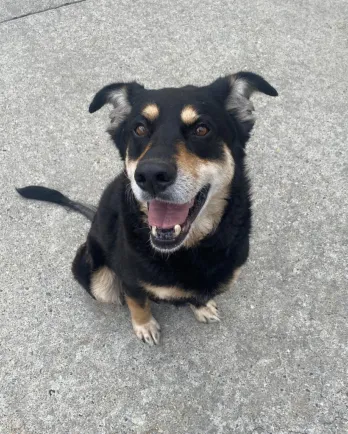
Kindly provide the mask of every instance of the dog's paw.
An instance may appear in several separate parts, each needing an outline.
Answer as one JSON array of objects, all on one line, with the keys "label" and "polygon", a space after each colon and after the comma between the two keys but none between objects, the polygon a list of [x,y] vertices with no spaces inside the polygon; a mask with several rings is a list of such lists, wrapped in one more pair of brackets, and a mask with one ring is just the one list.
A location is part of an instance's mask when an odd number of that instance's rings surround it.
[{"label": "dog's paw", "polygon": [[203,306],[197,307],[193,305],[190,305],[191,308],[196,318],[199,322],[208,323],[213,323],[220,322],[220,320],[216,303],[214,300],[209,300],[205,306]]},{"label": "dog's paw", "polygon": [[146,323],[141,325],[134,323],[133,324],[133,328],[136,335],[139,339],[146,343],[150,345],[155,345],[159,344],[160,338],[160,327],[158,323],[153,316],[151,319]]}]

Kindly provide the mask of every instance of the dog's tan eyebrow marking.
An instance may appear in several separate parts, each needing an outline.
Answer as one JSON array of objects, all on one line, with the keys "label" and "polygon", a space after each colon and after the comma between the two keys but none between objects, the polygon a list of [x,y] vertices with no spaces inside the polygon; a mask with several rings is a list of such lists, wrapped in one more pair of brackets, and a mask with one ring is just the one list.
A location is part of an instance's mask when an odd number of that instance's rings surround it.
[{"label": "dog's tan eyebrow marking", "polygon": [[142,111],[142,115],[150,121],[152,121],[156,120],[159,116],[159,109],[158,105],[154,103],[150,103],[144,107]]},{"label": "dog's tan eyebrow marking", "polygon": [[188,105],[184,107],[181,112],[181,118],[182,122],[188,125],[191,125],[196,122],[199,116],[195,108],[191,105]]}]

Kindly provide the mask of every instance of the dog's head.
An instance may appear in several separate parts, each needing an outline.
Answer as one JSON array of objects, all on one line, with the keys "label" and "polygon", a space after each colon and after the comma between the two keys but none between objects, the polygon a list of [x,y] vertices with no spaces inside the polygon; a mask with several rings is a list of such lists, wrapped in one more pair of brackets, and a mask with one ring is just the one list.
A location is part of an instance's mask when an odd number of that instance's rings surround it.
[{"label": "dog's head", "polygon": [[253,92],[258,91],[271,96],[277,96],[277,91],[261,77],[249,72],[240,72],[220,79],[207,86],[202,87],[188,86],[181,88],[168,88],[156,90],[148,90],[136,82],[111,84],[100,90],[95,96],[88,110],[93,113],[107,103],[112,104],[110,133],[123,159],[133,193],[146,217],[152,246],[159,251],[172,252],[183,246],[190,247],[198,242],[217,227],[224,210],[237,164],[242,164],[243,149],[254,123],[253,108],[250,98]]}]

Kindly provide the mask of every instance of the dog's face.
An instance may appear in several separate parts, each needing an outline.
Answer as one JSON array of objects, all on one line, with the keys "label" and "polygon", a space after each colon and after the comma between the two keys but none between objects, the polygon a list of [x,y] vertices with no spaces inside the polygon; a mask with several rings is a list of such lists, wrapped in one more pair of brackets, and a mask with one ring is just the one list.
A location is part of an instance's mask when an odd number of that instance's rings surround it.
[{"label": "dog's face", "polygon": [[118,148],[123,159],[133,194],[139,203],[148,224],[151,243],[154,249],[169,253],[177,250],[182,246],[191,247],[216,228],[222,216],[230,190],[236,164],[242,164],[241,160],[236,157],[236,153],[241,154],[253,125],[253,106],[249,99],[254,90],[273,96],[277,95],[277,91],[261,77],[253,73],[242,72],[216,80],[209,86],[200,87],[188,86],[181,88],[169,88],[157,90],[148,90],[136,83],[120,83],[107,86],[97,93],[90,106],[90,112],[94,112],[108,102],[115,106],[110,114],[111,120],[109,131]]}]

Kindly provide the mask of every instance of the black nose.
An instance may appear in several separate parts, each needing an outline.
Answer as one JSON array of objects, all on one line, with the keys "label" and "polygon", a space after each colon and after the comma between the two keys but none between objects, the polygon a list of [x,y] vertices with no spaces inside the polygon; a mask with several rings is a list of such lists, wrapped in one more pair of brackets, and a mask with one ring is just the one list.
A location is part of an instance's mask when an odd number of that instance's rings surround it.
[{"label": "black nose", "polygon": [[176,176],[176,168],[173,164],[165,162],[147,160],[149,161],[142,161],[139,163],[135,172],[135,179],[138,185],[141,189],[150,193],[155,196],[159,193],[163,192],[165,189],[174,183]]}]

